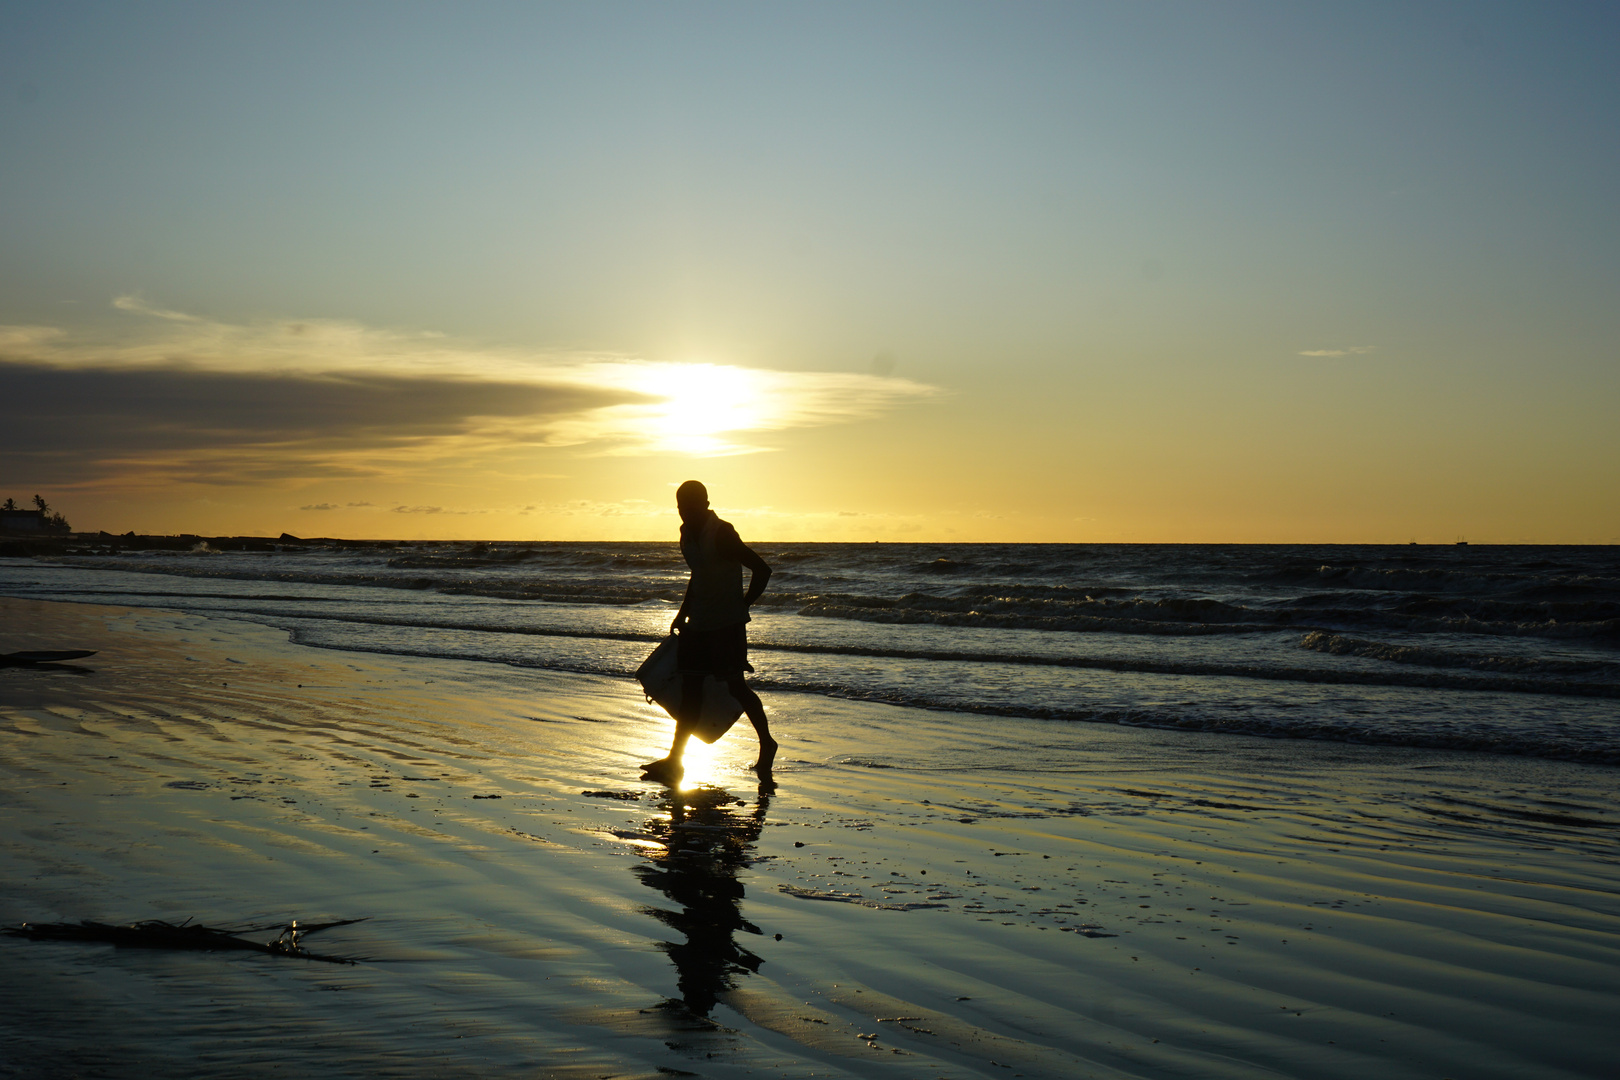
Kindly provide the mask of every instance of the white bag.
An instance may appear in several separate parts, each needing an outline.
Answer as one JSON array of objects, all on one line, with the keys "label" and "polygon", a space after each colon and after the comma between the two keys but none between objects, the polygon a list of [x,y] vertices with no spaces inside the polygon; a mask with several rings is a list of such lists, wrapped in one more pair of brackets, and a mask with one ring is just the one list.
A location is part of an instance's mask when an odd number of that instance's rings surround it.
[{"label": "white bag", "polygon": [[[678,638],[671,634],[655,648],[636,673],[648,701],[660,705],[673,717],[681,706],[685,679],[678,669]],[[743,711],[724,681],[712,675],[705,675],[703,682],[702,705],[697,723],[691,728],[691,733],[705,743],[713,743],[728,731]]]}]

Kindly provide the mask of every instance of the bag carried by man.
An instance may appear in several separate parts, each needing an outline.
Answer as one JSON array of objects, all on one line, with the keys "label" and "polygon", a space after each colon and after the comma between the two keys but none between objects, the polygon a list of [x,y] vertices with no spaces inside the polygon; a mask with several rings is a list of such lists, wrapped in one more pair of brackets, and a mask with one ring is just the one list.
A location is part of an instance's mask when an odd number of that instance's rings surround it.
[{"label": "bag carried by man", "polygon": [[[674,718],[681,707],[686,676],[678,669],[678,637],[672,633],[657,646],[635,673],[649,703],[657,703]],[[743,708],[732,695],[725,681],[713,675],[703,675],[702,709],[690,732],[704,743],[713,743],[725,734],[743,712]]]}]

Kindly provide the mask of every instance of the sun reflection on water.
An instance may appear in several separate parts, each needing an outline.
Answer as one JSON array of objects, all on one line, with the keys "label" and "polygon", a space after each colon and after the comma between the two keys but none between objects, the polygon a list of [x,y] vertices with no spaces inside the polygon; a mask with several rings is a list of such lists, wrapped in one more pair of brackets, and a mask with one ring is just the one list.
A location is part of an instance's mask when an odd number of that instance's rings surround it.
[{"label": "sun reflection on water", "polygon": [[685,770],[684,776],[679,786],[679,791],[688,792],[700,787],[718,783],[721,753],[718,743],[710,745],[693,738],[688,741],[682,760]]}]

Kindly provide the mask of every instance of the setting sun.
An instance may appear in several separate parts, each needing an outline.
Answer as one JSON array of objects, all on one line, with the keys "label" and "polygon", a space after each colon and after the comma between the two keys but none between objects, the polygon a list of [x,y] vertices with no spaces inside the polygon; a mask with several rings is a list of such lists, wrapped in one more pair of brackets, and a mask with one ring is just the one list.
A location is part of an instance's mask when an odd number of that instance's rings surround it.
[{"label": "setting sun", "polygon": [[665,399],[649,408],[653,438],[662,448],[689,454],[706,456],[745,452],[748,448],[731,446],[720,436],[774,426],[776,408],[761,392],[759,376],[751,370],[707,364],[674,364],[644,369],[644,373],[630,388]]}]

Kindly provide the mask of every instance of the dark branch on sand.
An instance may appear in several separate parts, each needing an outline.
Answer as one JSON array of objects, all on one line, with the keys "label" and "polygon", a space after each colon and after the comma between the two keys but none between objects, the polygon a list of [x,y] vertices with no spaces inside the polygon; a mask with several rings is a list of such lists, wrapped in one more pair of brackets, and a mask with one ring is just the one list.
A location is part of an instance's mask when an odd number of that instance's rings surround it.
[{"label": "dark branch on sand", "polygon": [[[189,919],[178,925],[162,920],[149,920],[121,926],[85,920],[74,923],[24,923],[19,926],[0,928],[0,933],[34,940],[83,941],[109,943],[119,947],[219,951],[251,951],[332,963],[355,964],[355,960],[310,952],[303,947],[301,938],[325,929],[365,921],[361,918],[301,925],[295,920],[283,927],[278,924],[232,930],[191,924]],[[269,942],[252,941],[238,935],[263,933],[279,929],[278,937]]]}]

